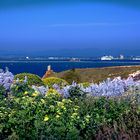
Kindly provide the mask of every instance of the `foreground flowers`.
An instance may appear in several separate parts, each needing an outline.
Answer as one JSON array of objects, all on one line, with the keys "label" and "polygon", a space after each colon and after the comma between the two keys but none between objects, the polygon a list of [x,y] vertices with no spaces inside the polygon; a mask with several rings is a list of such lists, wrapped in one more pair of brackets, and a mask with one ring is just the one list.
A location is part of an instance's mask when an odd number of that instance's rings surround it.
[{"label": "foreground flowers", "polygon": [[13,81],[13,75],[9,72],[1,72],[2,79],[11,78],[10,83],[10,87],[7,90],[3,83],[7,84],[10,81],[2,80],[1,84],[2,88],[0,90],[0,139],[8,139],[12,140],[21,139],[39,139],[37,140],[45,139],[54,140],[52,139],[63,140],[75,140],[79,139],[83,140],[88,139],[112,139],[116,140],[121,139],[136,140],[140,139],[139,118],[140,110],[140,81],[135,81],[130,77],[126,79],[122,79],[118,77],[114,79],[108,79],[98,84],[93,84],[93,83],[85,85],[83,84],[78,84],[74,82],[70,85],[64,86],[59,86],[55,84],[50,88],[47,86],[37,86],[28,84],[28,78],[26,77],[22,80],[18,79]]},{"label": "foreground flowers", "polygon": [[133,139],[136,140],[140,138],[139,128],[140,100],[140,94],[134,94],[122,97],[117,98],[107,97],[86,97],[80,98],[80,96],[76,98],[72,98],[66,99],[56,92],[55,94],[50,92],[44,96],[30,96],[29,92],[21,96],[11,95],[0,100],[0,139],[37,139],[41,140],[42,138],[51,140],[55,139],[60,140],[74,140],[79,139],[83,140],[88,139],[112,139],[116,140],[125,138],[129,140]]}]

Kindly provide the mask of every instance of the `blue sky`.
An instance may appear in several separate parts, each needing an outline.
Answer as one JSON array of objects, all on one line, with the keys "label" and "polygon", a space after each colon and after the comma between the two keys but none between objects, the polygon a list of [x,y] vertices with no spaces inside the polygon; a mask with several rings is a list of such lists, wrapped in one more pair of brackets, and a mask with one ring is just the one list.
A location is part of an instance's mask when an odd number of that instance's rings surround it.
[{"label": "blue sky", "polygon": [[[33,3],[31,0],[31,3],[17,3],[16,0],[14,4],[9,4],[8,0],[6,4],[1,2],[0,11],[0,55],[44,55],[48,56],[52,55],[65,56],[98,56],[108,54],[118,55],[122,53],[126,55],[140,55],[140,10],[139,3],[135,4],[126,2],[120,3],[108,1],[105,3],[101,2],[81,1],[67,3],[63,2],[52,3],[41,1],[41,3]],[[136,0],[134,0],[134,2],[139,2]]]}]

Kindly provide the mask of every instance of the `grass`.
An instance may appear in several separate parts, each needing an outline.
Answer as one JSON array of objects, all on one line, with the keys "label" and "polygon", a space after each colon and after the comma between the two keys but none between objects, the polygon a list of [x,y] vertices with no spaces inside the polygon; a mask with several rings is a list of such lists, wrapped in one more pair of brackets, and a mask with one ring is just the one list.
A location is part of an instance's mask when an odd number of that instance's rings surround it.
[{"label": "grass", "polygon": [[73,82],[72,81],[74,78],[76,74],[78,78],[78,82],[93,82],[97,83],[104,80],[108,78],[114,78],[120,76],[123,78],[127,78],[129,74],[131,74],[139,70],[140,70],[140,66],[118,66],[120,67],[115,67],[99,68],[91,68],[81,69],[77,69],[65,71],[58,73],[57,72],[57,77],[62,78],[69,82]]}]

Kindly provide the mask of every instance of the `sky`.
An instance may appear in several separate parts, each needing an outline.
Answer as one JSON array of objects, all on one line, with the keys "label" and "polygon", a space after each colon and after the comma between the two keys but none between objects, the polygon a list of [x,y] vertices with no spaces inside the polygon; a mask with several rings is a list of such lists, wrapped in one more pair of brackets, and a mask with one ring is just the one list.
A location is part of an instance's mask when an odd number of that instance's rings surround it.
[{"label": "sky", "polygon": [[117,55],[121,54],[128,55],[140,55],[140,0],[74,0],[68,1],[70,0],[26,0],[22,1],[16,0],[2,0],[0,3],[0,55],[15,55],[19,56],[23,55],[46,56],[71,56],[88,57],[92,57],[104,55]]}]

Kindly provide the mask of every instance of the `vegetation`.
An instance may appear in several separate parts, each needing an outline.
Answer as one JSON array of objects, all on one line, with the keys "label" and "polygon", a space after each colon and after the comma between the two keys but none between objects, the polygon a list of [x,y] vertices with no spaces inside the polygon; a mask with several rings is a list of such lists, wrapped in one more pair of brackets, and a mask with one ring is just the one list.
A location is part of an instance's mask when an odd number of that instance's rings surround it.
[{"label": "vegetation", "polygon": [[49,77],[51,78],[47,78],[43,79],[43,81],[45,84],[46,85],[50,88],[53,88],[53,85],[56,84],[59,86],[64,86],[68,84],[67,81],[64,80],[59,78],[53,77]]},{"label": "vegetation", "polygon": [[87,82],[83,82],[85,83],[79,83],[79,85],[83,86],[85,88],[89,87],[91,83]]},{"label": "vegetation", "polygon": [[[79,83],[80,79],[80,76],[78,72],[74,69],[73,69],[69,71],[68,71],[61,76],[60,77],[66,80],[66,82],[67,80],[70,85],[73,81],[74,81],[78,83]],[[59,74],[58,73],[58,75],[59,75]]]},{"label": "vegetation", "polygon": [[[7,73],[1,72],[0,74],[2,78],[0,85],[0,139],[5,140],[16,140],[27,139],[40,140],[44,139],[49,140],[78,140],[90,140],[94,139],[107,140],[107,139],[116,140],[124,139],[131,140],[139,140],[140,138],[140,81],[135,81],[130,77],[126,79],[117,78],[113,79],[108,79],[103,82],[99,84],[91,84],[89,83],[77,84],[74,82],[70,85],[66,85],[62,84],[64,81],[65,80],[52,78],[53,83],[47,84],[49,86],[41,86],[29,84],[28,80],[27,75],[21,80],[8,81],[14,77],[11,73]],[[49,80],[51,81],[51,77]],[[63,82],[59,82],[62,80]]]},{"label": "vegetation", "polygon": [[80,111],[81,115],[84,115],[88,113],[91,117],[90,119],[90,123],[86,128],[84,131],[84,135],[86,132],[87,139],[102,139],[100,140],[107,139],[112,139],[116,140],[125,139],[132,140],[130,139],[137,140],[140,138],[140,123],[139,119],[140,115],[140,108],[139,110],[140,104],[139,100],[140,98],[140,94],[135,94],[137,95],[133,95],[125,97],[114,98],[98,97],[100,98],[90,97],[86,98],[78,103],[78,106],[80,106]]},{"label": "vegetation", "polygon": [[[139,106],[140,95],[138,94],[133,95],[125,97],[114,98],[98,97],[89,97],[65,99],[59,94],[52,89],[46,96],[41,96],[33,92],[32,91],[32,96],[29,96],[27,91],[24,93],[22,92],[20,97],[12,95],[4,99],[0,99],[0,139],[56,139],[60,140],[66,139],[70,139],[74,140],[79,139],[114,139],[116,140],[125,138],[129,140],[133,139],[136,140],[140,138],[140,132],[139,125],[140,127],[139,118],[140,111]],[[27,88],[24,89],[27,90]]]},{"label": "vegetation", "polygon": [[4,94],[5,96],[6,91],[4,87],[2,86],[4,85],[0,85],[0,99],[3,98]]},{"label": "vegetation", "polygon": [[77,85],[75,86],[70,87],[68,91],[69,93],[69,97],[72,98],[78,98],[86,96],[86,92],[85,92],[80,88],[81,87]]},{"label": "vegetation", "polygon": [[28,84],[32,86],[33,85],[40,86],[44,85],[43,81],[41,79],[38,75],[27,73],[23,73],[15,75],[14,79],[17,80],[17,79],[21,80],[25,80],[24,79],[26,76],[28,80]]},{"label": "vegetation", "polygon": [[129,74],[131,74],[139,70],[140,70],[140,66],[128,66],[123,67],[115,67],[99,68],[92,68],[82,69],[78,69],[70,70],[58,73],[57,75],[59,78],[63,78],[64,79],[70,83],[72,83],[74,81],[80,83],[86,82],[90,82],[91,84],[91,82],[98,83],[103,81],[108,78],[114,78],[119,76],[123,78],[127,78]]},{"label": "vegetation", "polygon": [[10,94],[16,97],[23,97],[24,94],[30,96],[31,96],[34,91],[32,88],[27,82],[19,81],[20,82],[15,82],[11,87],[11,89]]},{"label": "vegetation", "polygon": [[[4,100],[0,100],[0,105],[1,121],[0,126],[1,124],[0,131],[0,139],[54,139],[77,139],[79,135],[80,131],[80,129],[83,129],[83,124],[86,125],[90,122],[86,122],[86,119],[90,118],[88,117],[90,116],[80,116],[79,110],[79,106],[76,105],[73,101],[69,99],[65,99],[60,96],[60,94],[56,93],[53,91],[49,91],[49,93],[45,96],[41,96],[37,95],[34,93],[32,93],[32,97],[28,96],[28,92],[27,90],[25,94],[21,93],[22,96],[19,97],[15,96],[10,96]],[[25,90],[27,89],[26,87]]]}]

